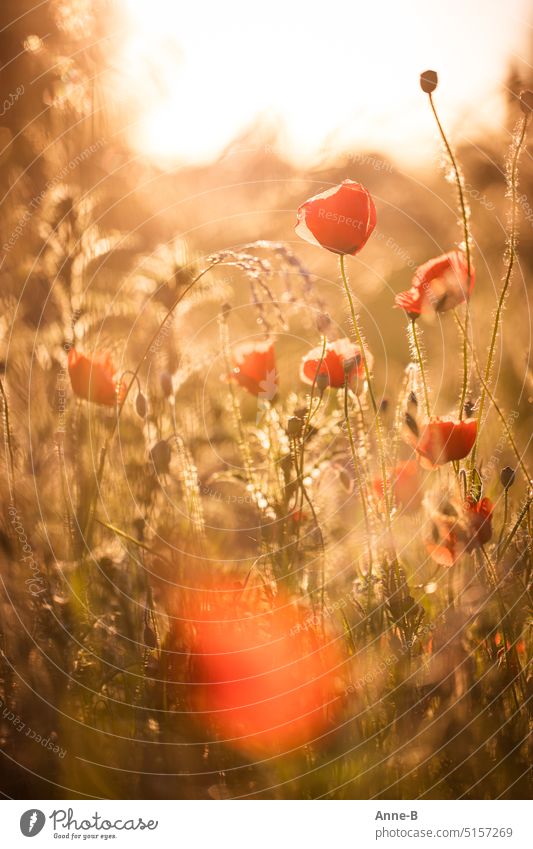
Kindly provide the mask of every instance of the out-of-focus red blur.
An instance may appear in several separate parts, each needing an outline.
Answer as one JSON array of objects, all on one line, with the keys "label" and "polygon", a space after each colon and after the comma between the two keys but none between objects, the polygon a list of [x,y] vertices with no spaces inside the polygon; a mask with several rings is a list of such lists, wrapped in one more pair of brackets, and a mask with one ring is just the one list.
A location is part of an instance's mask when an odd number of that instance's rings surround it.
[{"label": "out-of-focus red blur", "polygon": [[306,614],[280,596],[270,603],[253,596],[245,598],[240,591],[210,590],[207,594],[201,621],[196,623],[194,674],[191,700],[199,721],[216,733],[217,737],[236,747],[251,753],[281,752],[307,743],[327,731],[336,702],[335,683],[342,673],[339,643],[327,629],[322,617]]}]

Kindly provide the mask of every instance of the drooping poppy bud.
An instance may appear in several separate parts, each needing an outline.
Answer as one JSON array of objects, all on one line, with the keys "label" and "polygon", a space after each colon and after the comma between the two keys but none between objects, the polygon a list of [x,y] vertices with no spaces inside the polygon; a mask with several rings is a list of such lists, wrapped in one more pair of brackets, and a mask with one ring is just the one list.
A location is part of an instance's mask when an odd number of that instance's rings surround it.
[{"label": "drooping poppy bud", "polygon": [[475,277],[475,271],[472,264],[468,275],[468,264],[463,252],[456,250],[430,260],[418,268],[413,278],[411,288],[395,296],[395,306],[405,310],[409,317],[415,318],[422,313],[441,313],[452,309],[469,299],[473,289]]},{"label": "drooping poppy bud", "polygon": [[109,352],[97,353],[92,356],[85,356],[71,347],[68,354],[68,371],[73,391],[79,397],[94,403],[106,406],[113,406],[122,401],[124,397],[126,389],[125,385],[118,380]]},{"label": "drooping poppy bud", "polygon": [[529,90],[523,90],[520,95],[520,107],[522,111],[526,116],[531,114],[533,111],[533,91]]},{"label": "drooping poppy bud", "polygon": [[251,394],[269,401],[274,400],[278,390],[278,380],[274,344],[270,342],[259,343],[242,345],[234,351],[233,358],[235,365],[228,378],[236,382]]},{"label": "drooping poppy bud", "polygon": [[138,395],[137,395],[135,403],[135,407],[136,411],[140,418],[144,419],[147,414],[147,402],[145,397],[142,392],[139,391]]},{"label": "drooping poppy bud", "polygon": [[164,474],[168,472],[171,459],[171,448],[169,444],[166,440],[160,440],[150,449],[150,458],[157,473],[160,474]]},{"label": "drooping poppy bud", "polygon": [[[311,384],[321,378],[325,385],[334,388],[343,388],[346,381],[352,389],[358,380],[364,379],[365,371],[360,348],[346,337],[332,342],[327,343],[324,355],[322,358],[323,346],[318,346],[307,353],[302,360],[300,375],[303,382]],[[366,356],[368,366],[371,371],[373,361],[371,356],[367,350]]]},{"label": "drooping poppy bud", "polygon": [[167,371],[162,371],[159,376],[159,381],[162,392],[164,396],[168,398],[173,394],[174,390],[172,378],[171,374]]},{"label": "drooping poppy bud", "polygon": [[418,435],[407,429],[406,434],[408,440],[413,446],[418,455],[422,466],[432,469],[449,462],[461,460],[469,454],[475,442],[477,433],[477,421],[473,419],[469,420],[455,421],[432,418],[419,431]]},{"label": "drooping poppy bud", "polygon": [[318,245],[340,255],[355,255],[364,247],[376,224],[376,211],[371,195],[365,187],[354,181],[348,180],[309,199],[298,208],[296,231],[297,235],[314,245]]}]

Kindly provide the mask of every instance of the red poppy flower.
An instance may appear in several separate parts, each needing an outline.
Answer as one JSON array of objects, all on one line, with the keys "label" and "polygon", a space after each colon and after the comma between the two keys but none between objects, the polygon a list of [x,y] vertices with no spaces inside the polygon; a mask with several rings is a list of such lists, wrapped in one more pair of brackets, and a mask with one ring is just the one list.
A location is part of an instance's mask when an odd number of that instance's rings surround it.
[{"label": "red poppy flower", "polygon": [[[312,385],[318,375],[325,375],[328,381],[328,385],[333,388],[343,388],[347,374],[348,385],[353,386],[357,380],[364,377],[364,366],[361,354],[361,349],[347,338],[343,338],[327,344],[323,359],[322,356],[323,346],[318,346],[307,353],[302,360],[300,375],[303,382]],[[373,360],[370,354],[366,352],[367,363],[370,370],[372,367]]]},{"label": "red poppy flower", "polygon": [[[395,501],[399,508],[404,508],[406,512],[413,512],[419,508],[422,500],[422,482],[419,464],[411,460],[399,464],[392,470],[388,479],[388,487],[392,489]],[[373,489],[379,498],[384,498],[383,479],[377,479],[373,481]]]},{"label": "red poppy flower", "polygon": [[96,354],[92,356],[87,356],[71,348],[68,354],[68,369],[73,391],[78,397],[101,405],[112,406],[123,400],[126,388],[122,382],[119,389],[119,381],[109,353],[105,352]]},{"label": "red poppy flower", "polygon": [[412,288],[397,295],[395,299],[395,306],[403,309],[411,316],[416,316],[423,312],[444,312],[454,308],[470,298],[474,284],[475,272],[472,264],[469,277],[466,256],[461,251],[455,250],[430,260],[418,268],[412,282]]},{"label": "red poppy flower", "polygon": [[492,519],[493,505],[487,497],[476,503],[471,499],[467,499],[461,506],[446,500],[432,515],[432,538],[427,545],[428,550],[432,558],[438,563],[446,567],[453,566],[464,552],[472,552],[476,548],[489,542],[492,536]]},{"label": "red poppy flower", "polygon": [[276,362],[274,346],[272,342],[249,344],[238,347],[234,353],[234,361],[235,365],[229,377],[256,397],[260,396],[268,400],[273,400],[277,393],[277,379]]},{"label": "red poppy flower", "polygon": [[488,543],[492,537],[492,518],[493,506],[491,501],[487,498],[483,498],[476,503],[469,498],[464,505],[469,527],[469,538],[467,544],[467,550],[470,551],[476,547]]},{"label": "red poppy flower", "polygon": [[341,184],[312,197],[299,207],[297,213],[297,224],[295,230],[300,237],[312,244],[321,246],[335,253],[355,255],[364,247],[376,224],[376,213],[374,204],[371,196],[365,187],[358,183],[347,179]]},{"label": "red poppy flower", "polygon": [[445,420],[434,418],[428,421],[417,436],[409,432],[409,439],[418,455],[422,466],[432,469],[451,461],[456,461],[464,458],[469,454],[475,442],[477,431],[477,421],[473,419],[459,421]]},{"label": "red poppy flower", "polygon": [[223,740],[247,752],[275,752],[306,744],[324,731],[327,724],[326,706],[336,698],[335,679],[338,675],[336,668],[343,660],[331,636],[325,640],[321,622],[318,626],[313,617],[307,621],[296,606],[278,596],[275,608],[258,596],[245,597],[242,592],[206,592],[200,621],[196,622],[194,645],[194,685],[191,689],[193,706],[200,721],[209,723]]}]

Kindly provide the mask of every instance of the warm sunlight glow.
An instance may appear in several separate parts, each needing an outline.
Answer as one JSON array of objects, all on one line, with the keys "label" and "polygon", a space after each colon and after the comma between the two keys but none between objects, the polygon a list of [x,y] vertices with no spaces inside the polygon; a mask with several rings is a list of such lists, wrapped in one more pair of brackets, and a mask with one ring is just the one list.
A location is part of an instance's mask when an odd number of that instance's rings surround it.
[{"label": "warm sunlight glow", "polygon": [[[221,153],[244,131],[258,121],[265,129],[265,136],[277,129],[282,152],[300,163],[353,147],[383,148],[401,159],[416,161],[435,137],[430,117],[419,105],[418,74],[428,66],[441,71],[439,99],[444,117],[459,124],[456,130],[469,134],[503,120],[504,84],[510,58],[525,55],[527,43],[526,0],[472,0],[468,4],[411,0],[405,4],[329,0],[326,17],[323,4],[272,0],[261,15],[242,0],[205,4],[177,4],[170,0],[121,0],[125,13],[126,35],[123,54],[119,59],[124,84],[133,98],[133,114],[140,115],[131,133],[134,144],[140,151],[168,164],[207,161]],[[405,27],[406,4],[415,26]]]}]

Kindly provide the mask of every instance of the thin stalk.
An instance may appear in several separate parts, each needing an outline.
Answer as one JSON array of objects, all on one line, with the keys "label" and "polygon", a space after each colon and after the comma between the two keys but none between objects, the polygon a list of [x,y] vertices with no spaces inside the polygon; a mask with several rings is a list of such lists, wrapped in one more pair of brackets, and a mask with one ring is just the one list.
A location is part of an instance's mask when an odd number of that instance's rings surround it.
[{"label": "thin stalk", "polygon": [[[527,469],[504,416],[494,396],[482,374],[478,360],[472,344],[469,339],[468,341],[477,375],[483,387],[503,425],[508,440],[516,456],[517,462],[529,486],[531,483],[531,478]],[[464,334],[466,332],[456,312],[454,310],[454,316],[457,323]]]},{"label": "thin stalk", "polygon": [[15,505],[15,482],[14,459],[14,453],[11,439],[11,435],[8,400],[2,380],[0,378],[0,392],[2,396],[4,417],[4,436],[9,458],[8,484],[10,495],[10,500],[11,504]]},{"label": "thin stalk", "polygon": [[[517,228],[517,198],[518,182],[517,178],[519,157],[522,149],[528,122],[528,115],[523,115],[521,129],[516,139],[516,145],[512,162],[509,180],[511,191],[511,220],[509,234],[509,252],[506,272],[496,311],[484,375],[485,385],[489,382],[492,369],[494,354],[505,300],[511,280],[512,273],[516,258]],[[474,469],[475,463],[477,446],[487,392],[484,386],[480,399],[478,415],[478,425],[476,442],[473,447],[470,464],[470,469]]]},{"label": "thin stalk", "polygon": [[500,549],[505,531],[507,522],[508,514],[508,489],[509,488],[505,487],[504,492],[504,514],[502,522],[502,525],[496,549],[497,551]]},{"label": "thin stalk", "polygon": [[499,551],[497,556],[496,565],[500,563],[524,519],[529,512],[529,508],[533,500],[533,494],[530,494],[527,499],[519,515],[505,541],[503,548]]},{"label": "thin stalk", "polygon": [[376,400],[362,336],[350,286],[347,279],[345,268],[344,255],[340,255],[340,268],[345,291],[348,300],[352,322],[361,354],[370,399],[375,418],[376,438],[381,469],[385,505],[386,509],[387,528],[391,533],[391,507],[388,488],[387,473],[380,415]]},{"label": "thin stalk", "polygon": [[346,376],[344,390],[344,414],[349,440],[354,469],[357,479],[361,500],[367,537],[368,552],[369,558],[368,577],[368,610],[370,610],[371,592],[371,582],[373,570],[373,561],[370,524],[367,506],[367,491],[360,462],[357,451],[350,421],[348,402],[348,395],[349,391],[347,378]]},{"label": "thin stalk", "polygon": [[102,448],[96,478],[96,487],[89,506],[87,522],[82,535],[88,548],[90,545],[91,535],[94,522],[94,513],[99,499],[102,480],[109,448],[117,430],[120,418],[131,388],[138,380],[138,376],[144,363],[163,328],[181,302],[201,278],[221,261],[218,260],[209,264],[204,270],[199,273],[176,299],[167,311],[164,317],[151,337],[135,369],[131,373],[133,378],[126,386],[122,399],[118,405],[117,412],[111,431]]},{"label": "thin stalk", "polygon": [[411,318],[411,330],[413,346],[416,353],[417,360],[422,382],[425,406],[427,418],[429,419],[431,415],[428,388],[425,372],[424,361],[418,337],[416,318]]},{"label": "thin stalk", "polygon": [[[463,235],[467,265],[467,291],[469,291],[472,270],[470,244],[470,237],[468,221],[469,217],[467,204],[465,199],[462,175],[452,149],[438,115],[431,92],[429,96],[429,102],[443,143],[453,170],[457,189],[463,230]],[[468,348],[467,341],[469,329],[469,304],[466,300],[465,323],[466,333],[463,342],[463,377],[459,411],[459,419],[463,418],[464,409],[468,384]]]}]

